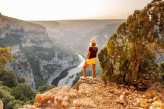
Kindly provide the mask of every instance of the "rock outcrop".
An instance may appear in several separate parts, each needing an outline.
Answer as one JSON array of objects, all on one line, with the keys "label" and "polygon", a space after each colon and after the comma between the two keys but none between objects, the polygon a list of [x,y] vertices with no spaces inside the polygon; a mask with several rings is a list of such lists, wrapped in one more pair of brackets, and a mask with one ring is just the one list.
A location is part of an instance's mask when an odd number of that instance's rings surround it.
[{"label": "rock outcrop", "polygon": [[148,109],[163,109],[164,107],[164,87],[161,83],[155,82],[153,83],[149,89],[143,92],[140,92],[134,89],[132,89],[128,86],[121,85],[117,85],[114,83],[109,84],[111,85],[105,85],[103,81],[97,78],[93,80],[90,78],[86,78],[88,79],[80,79],[74,86],[74,87],[67,86],[61,87],[57,87],[46,92],[42,94],[37,94],[35,98],[35,102],[34,105],[27,105],[22,107],[21,109]]}]

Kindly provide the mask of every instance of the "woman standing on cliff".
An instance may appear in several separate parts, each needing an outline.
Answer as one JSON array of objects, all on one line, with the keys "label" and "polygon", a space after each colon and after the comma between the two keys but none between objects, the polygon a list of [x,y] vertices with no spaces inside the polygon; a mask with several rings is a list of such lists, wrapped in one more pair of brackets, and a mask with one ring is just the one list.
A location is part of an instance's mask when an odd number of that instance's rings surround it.
[{"label": "woman standing on cliff", "polygon": [[85,80],[86,78],[86,68],[90,65],[92,65],[92,79],[94,79],[95,75],[95,67],[97,59],[96,61],[96,59],[98,52],[98,47],[97,49],[96,44],[97,46],[95,38],[92,38],[90,41],[90,47],[89,47],[85,62],[83,68],[83,75]]}]

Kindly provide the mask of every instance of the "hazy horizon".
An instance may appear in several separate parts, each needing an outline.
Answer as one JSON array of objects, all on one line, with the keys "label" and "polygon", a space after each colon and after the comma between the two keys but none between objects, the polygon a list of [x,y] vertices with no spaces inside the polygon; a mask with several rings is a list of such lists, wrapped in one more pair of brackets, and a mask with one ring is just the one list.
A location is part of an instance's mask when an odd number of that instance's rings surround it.
[{"label": "hazy horizon", "polygon": [[46,22],[57,21],[83,21],[94,20],[92,21],[96,20],[95,21],[108,20],[127,20],[125,19],[63,19],[61,20],[25,20],[28,21],[32,21],[36,22],[34,21],[39,22],[45,22],[48,21]]},{"label": "hazy horizon", "polygon": [[96,19],[125,19],[135,11],[133,10],[140,10],[150,2],[153,0],[11,0],[0,0],[0,12],[4,15],[19,19],[26,20],[38,21],[47,20],[45,21],[54,20],[75,20]]}]

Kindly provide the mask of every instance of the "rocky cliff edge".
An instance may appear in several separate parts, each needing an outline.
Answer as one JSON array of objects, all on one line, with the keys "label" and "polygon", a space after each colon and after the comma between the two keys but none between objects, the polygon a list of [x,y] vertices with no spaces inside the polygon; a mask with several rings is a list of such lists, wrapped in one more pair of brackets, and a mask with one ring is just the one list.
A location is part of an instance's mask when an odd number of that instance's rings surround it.
[{"label": "rocky cliff edge", "polygon": [[35,100],[33,105],[26,105],[21,108],[22,109],[164,109],[164,87],[161,83],[157,82],[152,83],[150,87],[145,91],[136,91],[134,87],[130,87],[122,85],[117,85],[113,83],[109,85],[105,85],[101,79],[97,78],[93,80],[91,78],[87,78],[86,80],[81,79],[76,83],[74,87],[65,86],[63,87],[57,87],[45,92],[45,93],[36,95]]}]

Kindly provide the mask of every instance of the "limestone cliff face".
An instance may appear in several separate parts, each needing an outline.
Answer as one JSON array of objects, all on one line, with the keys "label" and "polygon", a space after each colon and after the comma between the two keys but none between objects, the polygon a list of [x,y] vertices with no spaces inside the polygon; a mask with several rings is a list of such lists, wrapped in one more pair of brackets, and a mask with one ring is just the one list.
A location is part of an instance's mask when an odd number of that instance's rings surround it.
[{"label": "limestone cliff face", "polygon": [[[36,46],[47,47],[51,47],[52,45],[47,33],[45,27],[27,22],[20,20],[4,16],[1,15],[0,18],[0,38],[4,38],[7,40],[4,40],[3,44],[8,45],[6,46],[11,46],[16,45],[22,43],[20,44],[24,47]],[[0,45],[3,46],[5,45]],[[13,42],[10,42],[11,41]]]},{"label": "limestone cliff face", "polygon": [[18,52],[15,52],[14,56],[16,60],[14,62],[10,62],[9,64],[9,68],[15,72],[17,76],[25,79],[25,84],[29,86],[34,89],[36,88],[34,78],[33,71],[30,64],[29,63],[26,56],[25,57],[25,53],[20,50],[16,51]]},{"label": "limestone cliff face", "polygon": [[3,47],[10,46],[12,51],[14,55],[15,61],[10,63],[9,67],[16,72],[17,76],[19,76],[23,78],[25,78],[25,83],[33,88],[34,88],[38,87],[47,83],[47,81],[50,77],[57,69],[65,69],[70,67],[77,66],[79,63],[78,57],[72,53],[72,54],[62,50],[62,49],[58,48],[55,46],[53,44],[46,31],[46,28],[40,25],[35,24],[28,22],[16,19],[1,15],[0,18],[0,47]]}]

